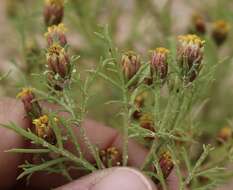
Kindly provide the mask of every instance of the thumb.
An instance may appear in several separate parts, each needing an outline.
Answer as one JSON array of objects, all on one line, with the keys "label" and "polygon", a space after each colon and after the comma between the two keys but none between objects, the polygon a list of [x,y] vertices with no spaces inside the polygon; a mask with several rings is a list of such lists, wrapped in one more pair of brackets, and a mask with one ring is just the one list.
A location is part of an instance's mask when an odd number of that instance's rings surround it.
[{"label": "thumb", "polygon": [[58,188],[55,190],[111,190],[120,190],[118,189],[125,190],[157,190],[157,189],[151,180],[142,174],[142,173],[135,169],[127,167],[114,167],[116,168],[112,168],[98,171],[65,185]]}]

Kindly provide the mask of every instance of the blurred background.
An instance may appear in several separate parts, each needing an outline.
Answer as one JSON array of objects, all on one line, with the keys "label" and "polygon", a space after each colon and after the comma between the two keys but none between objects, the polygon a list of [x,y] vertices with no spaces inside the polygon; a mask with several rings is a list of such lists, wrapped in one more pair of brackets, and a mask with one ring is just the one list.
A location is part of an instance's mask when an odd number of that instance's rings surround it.
[{"label": "blurred background", "polygon": [[[64,23],[68,30],[68,39],[72,52],[81,56],[78,65],[79,71],[84,78],[86,74],[86,69],[95,67],[99,62],[101,56],[105,56],[108,52],[104,43],[93,33],[100,31],[102,26],[108,24],[114,43],[120,50],[133,50],[141,54],[144,59],[148,59],[148,51],[160,46],[169,47],[172,40],[176,39],[177,35],[189,33],[196,33],[207,41],[205,52],[205,64],[218,63],[213,84],[206,91],[204,108],[199,117],[200,123],[207,135],[215,135],[219,129],[225,126],[233,127],[233,71],[233,35],[233,0],[227,0],[116,0],[67,0],[65,6],[65,12]],[[0,0],[0,74],[1,78],[0,89],[1,96],[9,96],[14,97],[21,87],[26,85],[40,87],[41,85],[37,78],[34,77],[32,73],[42,73],[44,68],[45,60],[43,49],[46,43],[43,35],[46,30],[43,20],[43,6],[44,2],[41,0]],[[112,116],[117,112],[118,108],[110,105],[105,105],[104,102],[111,100],[118,96],[119,94],[102,81],[97,81],[92,91],[93,95],[89,103],[90,110],[89,113],[90,117],[103,122],[113,127],[117,127],[117,123]],[[227,31],[227,38],[221,46],[215,44],[211,36],[214,24],[218,20],[224,21],[230,27]],[[198,18],[204,22],[205,27],[205,31],[199,32],[197,27],[196,18]]]}]

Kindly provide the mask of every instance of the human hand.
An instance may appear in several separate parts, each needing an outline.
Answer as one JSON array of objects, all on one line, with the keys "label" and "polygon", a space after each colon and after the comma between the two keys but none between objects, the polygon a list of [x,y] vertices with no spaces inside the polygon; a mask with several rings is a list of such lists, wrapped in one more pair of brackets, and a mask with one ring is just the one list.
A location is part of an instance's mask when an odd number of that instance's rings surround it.
[{"label": "human hand", "polygon": [[[142,146],[133,141],[129,141],[129,165],[132,167],[117,167],[98,171],[86,176],[80,176],[83,174],[77,173],[72,173],[73,177],[78,179],[70,183],[68,183],[60,174],[50,174],[43,172],[38,172],[32,175],[28,188],[29,189],[42,189],[40,190],[55,188],[55,187],[59,190],[104,190],[156,190],[157,188],[155,184],[150,179],[134,168],[139,168],[147,154],[147,150]],[[24,148],[30,145],[25,140],[14,132],[4,128],[0,128],[0,132],[1,136],[0,141],[0,189],[25,189],[25,180],[17,181],[16,178],[20,171],[18,167],[21,164],[29,157],[27,155],[8,153],[4,151],[14,148]],[[91,142],[97,145],[101,150],[114,145],[116,148],[121,149],[122,145],[122,138],[116,130],[104,126],[96,122],[88,120],[82,123]],[[22,127],[27,128],[30,124],[25,118],[25,112],[21,103],[13,99],[5,99],[0,100],[0,124],[7,124],[12,121]],[[168,182],[169,190],[178,190],[177,180],[173,171],[167,179]],[[85,146],[83,142],[79,141],[86,158],[89,160],[93,159]],[[65,147],[71,151],[74,148],[68,143]],[[80,139],[78,128],[75,132],[77,139]]]}]

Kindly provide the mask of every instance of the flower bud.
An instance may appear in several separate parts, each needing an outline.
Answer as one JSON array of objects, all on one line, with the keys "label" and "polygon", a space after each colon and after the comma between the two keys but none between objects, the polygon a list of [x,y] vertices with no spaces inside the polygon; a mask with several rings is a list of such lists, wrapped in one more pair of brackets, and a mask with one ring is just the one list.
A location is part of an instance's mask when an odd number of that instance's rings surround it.
[{"label": "flower bud", "polygon": [[121,163],[121,155],[119,150],[115,147],[110,147],[105,150],[101,150],[100,152],[100,156],[101,160],[105,167],[114,167],[123,165]]},{"label": "flower bud", "polygon": [[224,127],[221,129],[220,130],[217,137],[218,142],[221,144],[228,141],[232,138],[233,134],[232,128],[230,127]]},{"label": "flower bud", "polygon": [[30,118],[33,119],[34,119],[40,116],[41,114],[41,108],[38,102],[35,97],[35,95],[32,90],[31,88],[23,88],[21,92],[18,93],[17,98],[20,98],[23,103],[25,111]]},{"label": "flower bud", "polygon": [[171,172],[174,166],[174,162],[173,164],[172,158],[169,152],[167,151],[163,153],[162,153],[159,160],[159,164],[163,174],[163,177],[166,179],[169,175]]},{"label": "flower bud", "polygon": [[49,47],[47,54],[46,53],[48,67],[50,71],[52,71],[54,75],[58,74],[61,78],[69,78],[70,68],[70,61],[67,53],[66,53],[64,48],[63,48],[58,44],[53,44],[53,45]]},{"label": "flower bud", "polygon": [[50,27],[48,27],[48,31],[45,33],[45,37],[47,40],[48,46],[52,46],[54,44],[58,44],[62,46],[63,47],[67,44],[67,40],[65,34],[66,30],[68,30],[64,27],[64,23],[63,25],[62,23],[58,25],[54,25]]},{"label": "flower bud", "polygon": [[212,37],[215,42],[218,46],[222,45],[225,41],[229,33],[230,27],[229,23],[225,22],[227,21],[221,20],[217,20],[219,21],[214,22],[212,32]]},{"label": "flower bud", "polygon": [[138,55],[132,51],[131,51],[124,53],[122,57],[121,62],[122,70],[126,79],[129,80],[136,74],[140,67],[141,66],[140,59],[139,55]]},{"label": "flower bud", "polygon": [[44,15],[44,20],[47,26],[56,25],[62,22],[63,17],[64,13],[64,0],[45,0]]},{"label": "flower bud", "polygon": [[168,56],[169,50],[165,48],[156,48],[152,53],[151,62],[150,62],[152,77],[154,73],[156,76],[156,78],[165,79],[167,75],[168,69]]},{"label": "flower bud", "polygon": [[192,17],[192,21],[195,32],[199,33],[197,34],[202,34],[202,35],[206,33],[206,23],[203,17],[199,14],[194,14]]},{"label": "flower bud", "polygon": [[198,37],[199,36],[187,34],[189,35],[184,35],[178,36],[178,42],[177,55],[177,59],[178,63],[181,68],[182,74],[183,75],[185,80],[189,82],[192,82],[197,76],[201,68],[201,65],[203,58],[204,45],[205,41],[202,40]]},{"label": "flower bud", "polygon": [[50,143],[54,144],[55,142],[55,135],[49,123],[49,119],[47,115],[43,115],[36,119],[34,119],[32,123],[34,124],[35,128],[35,134],[39,137],[44,139]]}]

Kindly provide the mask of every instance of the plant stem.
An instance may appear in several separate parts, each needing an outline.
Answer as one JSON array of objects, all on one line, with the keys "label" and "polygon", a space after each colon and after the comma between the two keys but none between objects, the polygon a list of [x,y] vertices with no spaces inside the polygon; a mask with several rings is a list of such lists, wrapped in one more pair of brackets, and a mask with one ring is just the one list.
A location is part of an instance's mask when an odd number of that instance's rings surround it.
[{"label": "plant stem", "polygon": [[123,94],[124,109],[123,122],[124,122],[123,127],[123,166],[127,166],[128,160],[128,128],[130,124],[129,120],[129,116],[128,101],[127,89],[125,88],[124,87]]}]

